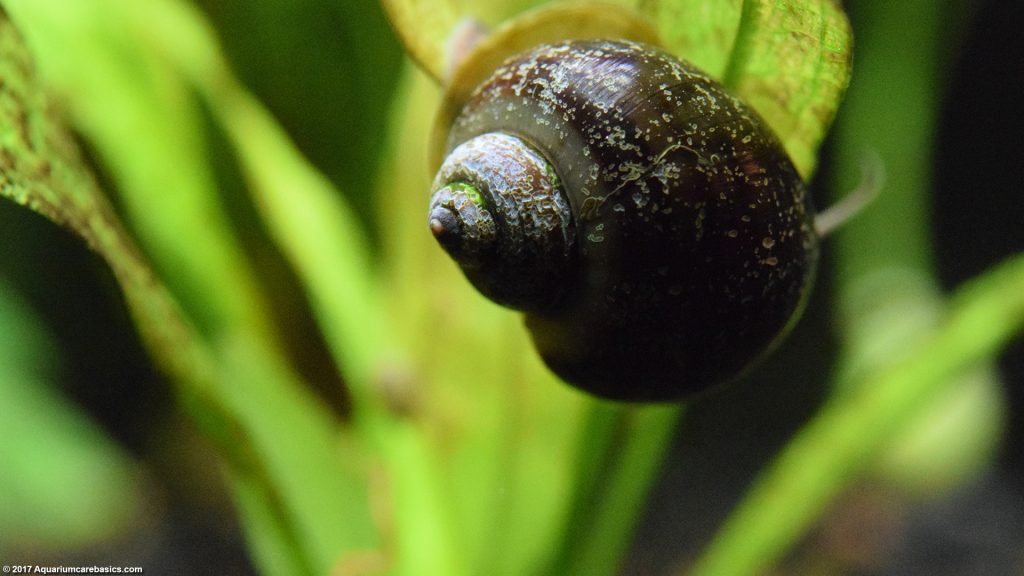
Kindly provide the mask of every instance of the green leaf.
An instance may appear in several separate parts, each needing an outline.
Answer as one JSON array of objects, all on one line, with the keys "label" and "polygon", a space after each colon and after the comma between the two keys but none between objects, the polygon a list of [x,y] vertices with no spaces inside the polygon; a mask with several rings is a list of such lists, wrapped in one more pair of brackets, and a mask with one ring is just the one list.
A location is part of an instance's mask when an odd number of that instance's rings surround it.
[{"label": "green leaf", "polygon": [[[269,231],[303,283],[330,350],[342,371],[353,397],[353,430],[357,439],[375,451],[394,502],[389,504],[401,520],[396,527],[398,571],[453,574],[457,548],[444,528],[444,505],[437,500],[440,484],[425,435],[387,403],[379,387],[391,352],[397,348],[387,323],[367,241],[361,225],[339,191],[305,159],[267,110],[239,84],[223,57],[213,33],[197,12],[184,3],[168,0],[125,4],[151,41],[204,98],[236,152],[255,203]],[[332,522],[346,523],[350,532],[362,533],[364,508],[345,518],[322,506],[318,511]],[[295,493],[292,502],[310,514],[306,521],[325,520],[304,504],[320,491]],[[331,471],[329,467],[309,479],[311,487],[330,489],[329,485],[312,483]],[[273,402],[263,407],[276,415]],[[335,486],[334,491],[345,494],[345,486]]]},{"label": "green leaf", "polygon": [[[857,16],[853,23],[858,29],[856,74],[834,129],[831,195],[834,201],[855,187],[864,176],[866,154],[870,154],[885,171],[884,188],[870,206],[840,230],[829,244],[842,265],[836,267],[836,322],[843,345],[834,384],[841,391],[859,383],[859,376],[905,355],[909,344],[931,331],[943,306],[943,294],[936,274],[935,233],[932,215],[936,165],[935,138],[941,131],[941,117],[950,69],[946,63],[958,52],[964,31],[971,29],[971,3],[922,0],[899,2],[864,0],[848,4]],[[976,475],[990,463],[1003,432],[1006,417],[1005,388],[993,363],[958,376],[959,382],[928,412],[890,441],[894,447],[874,471],[872,481],[882,481],[918,496],[936,496]],[[913,18],[913,28],[904,24]]]},{"label": "green leaf", "polygon": [[834,117],[850,77],[852,53],[852,34],[845,14],[835,0],[734,0],[730,2],[709,3],[698,0],[641,0],[639,9],[657,23],[667,47],[682,58],[692,61],[720,80],[762,115],[779,137],[804,180],[809,180],[816,164],[818,149]]},{"label": "green leaf", "polygon": [[584,443],[578,453],[573,508],[564,528],[558,554],[546,573],[552,576],[567,574],[585,574],[589,576],[608,576],[618,573],[619,563],[628,551],[633,531],[643,509],[651,485],[657,476],[665,450],[683,410],[677,406],[625,407],[598,402],[591,407],[582,437]]},{"label": "green leaf", "polygon": [[[225,346],[221,359],[221,376],[227,392],[223,400],[239,417],[261,466],[235,469],[233,477],[240,492],[237,496],[247,517],[254,514],[262,520],[255,526],[249,526],[250,538],[258,537],[278,548],[290,549],[311,574],[324,574],[350,554],[368,551],[377,545],[375,527],[369,516],[369,484],[365,481],[366,457],[353,445],[343,453],[338,445],[339,425],[321,404],[300,388],[289,368],[259,349],[260,340],[241,336]],[[252,535],[252,531],[269,520],[277,519],[274,525],[281,537],[267,541],[267,534]],[[255,551],[258,558],[269,558],[274,555],[263,549]]]},{"label": "green leaf", "polygon": [[862,383],[845,394],[835,396],[789,444],[770,467],[764,471],[691,573],[703,575],[754,574],[765,570],[789,548],[832,499],[880,457],[896,433],[933,407],[958,380],[957,376],[991,357],[1024,327],[1024,256],[1016,256],[958,289],[949,302],[935,331],[917,343],[913,352],[903,360],[867,375]]},{"label": "green leaf", "polygon": [[313,302],[314,311],[346,377],[351,379],[352,392],[364,400],[356,407],[360,409],[375,402],[367,388],[380,352],[387,348],[386,325],[382,322],[367,235],[342,194],[304,157],[266,108],[239,83],[224,57],[213,31],[195,8],[176,0],[156,0],[142,4],[123,0],[93,0],[118,11],[133,30],[171,71],[196,90],[208,105],[235,150],[255,204],[270,233],[305,284]]},{"label": "green leaf", "polygon": [[[0,103],[0,126],[11,127],[0,142],[0,193],[39,212],[83,237],[108,263],[120,283],[140,331],[152,353],[176,382],[184,407],[218,445],[239,478],[239,503],[268,527],[261,540],[272,550],[286,550],[309,573],[326,573],[345,551],[369,549],[377,544],[370,514],[365,473],[354,453],[344,464],[337,445],[340,430],[334,418],[309,394],[267,340],[249,332],[245,321],[224,321],[213,345],[198,334],[133,244],[89,174],[81,166],[71,140],[48,113],[28,55],[7,18],[0,21]],[[40,9],[42,3],[11,1],[10,5],[53,51],[82,39],[83,31],[58,20],[67,14],[54,5],[50,11]],[[146,9],[158,9],[169,4],[95,1],[91,6],[98,13],[125,16],[152,16]],[[100,19],[112,26],[96,37],[85,34],[85,43],[111,41],[131,44],[133,33],[146,32],[147,28],[117,27],[133,20]],[[178,36],[184,50],[196,49],[194,36]],[[265,495],[258,513],[250,498],[252,493]],[[72,92],[67,98],[85,97]],[[269,559],[271,552],[256,555]]]},{"label": "green leaf", "polygon": [[[834,117],[850,77],[852,52],[852,37],[846,15],[834,0],[739,0],[711,3],[700,0],[636,0],[634,8],[656,26],[664,46],[679,57],[694,63],[719,80],[760,113],[779,137],[801,175],[808,181],[813,173],[819,147]],[[384,0],[392,21],[409,54],[436,80],[442,81],[447,63],[447,43],[459,19],[442,0]],[[590,9],[599,15],[608,9],[593,3]]]},{"label": "green leaf", "polygon": [[199,342],[180,310],[146,263],[122,227],[89,173],[83,169],[75,144],[55,118],[35,75],[35,67],[20,35],[4,13],[0,18],[0,114],[0,195],[37,212],[74,232],[105,259],[123,287],[142,334],[159,360],[170,373],[195,383],[195,393],[208,394],[209,375],[212,371],[208,353]]},{"label": "green leaf", "polygon": [[694,64],[713,77],[723,79],[731,61],[741,15],[744,4],[742,0],[725,0],[717,2],[710,2],[695,0],[637,0],[636,9],[656,24],[662,44],[675,54]]},{"label": "green leaf", "polygon": [[459,20],[456,10],[449,0],[381,0],[397,33],[405,46],[408,53],[420,66],[439,83],[444,77],[448,59],[447,48],[448,39]]},{"label": "green leaf", "polygon": [[267,300],[256,285],[254,274],[230,226],[229,218],[221,203],[207,151],[199,107],[184,80],[150,47],[148,39],[117,2],[91,1],[67,3],[60,0],[11,0],[6,4],[22,26],[46,83],[63,96],[71,119],[92,147],[114,185],[129,225],[158,273],[204,335],[214,335],[223,330],[240,329],[274,341],[267,317]]}]

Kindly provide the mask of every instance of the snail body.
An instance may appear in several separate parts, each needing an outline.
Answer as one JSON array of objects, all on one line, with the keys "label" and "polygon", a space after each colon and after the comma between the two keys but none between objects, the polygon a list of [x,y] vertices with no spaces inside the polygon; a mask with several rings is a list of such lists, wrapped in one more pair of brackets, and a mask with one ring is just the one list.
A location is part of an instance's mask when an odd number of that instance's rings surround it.
[{"label": "snail body", "polygon": [[714,384],[734,379],[773,346],[797,319],[812,281],[818,249],[807,189],[774,134],[754,112],[697,69],[656,48],[631,41],[571,40],[539,45],[510,58],[452,108],[443,160],[434,182],[429,221],[432,233],[482,293],[498,303],[523,311],[536,347],[547,365],[565,381],[600,397],[631,401],[665,401],[685,398]]}]

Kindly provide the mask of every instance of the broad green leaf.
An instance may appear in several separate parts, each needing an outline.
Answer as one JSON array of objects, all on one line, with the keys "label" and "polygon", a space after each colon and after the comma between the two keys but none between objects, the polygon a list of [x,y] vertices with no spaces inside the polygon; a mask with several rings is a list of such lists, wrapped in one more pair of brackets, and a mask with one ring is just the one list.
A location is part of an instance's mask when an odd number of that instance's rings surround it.
[{"label": "broad green leaf", "polygon": [[780,138],[802,176],[808,181],[813,173],[819,147],[832,121],[849,80],[852,56],[852,34],[845,14],[835,0],[733,0],[726,2],[709,3],[698,0],[641,0],[640,9],[657,23],[668,48],[681,57],[692,61],[719,79],[761,114]]},{"label": "broad green leaf", "polygon": [[[700,0],[637,0],[632,6],[658,28],[663,46],[678,56],[696,64],[721,81],[760,113],[779,136],[801,175],[808,180],[813,173],[818,149],[830,125],[849,80],[852,52],[850,28],[844,12],[834,0],[733,0],[711,3]],[[437,80],[446,79],[447,43],[460,19],[445,2],[421,0],[383,0],[408,53]],[[588,6],[598,15],[603,12],[602,4],[581,2],[576,4]]]},{"label": "broad green leaf", "polygon": [[833,119],[849,80],[852,57],[851,32],[845,14],[833,0],[778,2],[761,0],[746,2],[738,37],[724,81],[765,117],[780,138],[801,174],[809,180],[816,162],[818,149]]},{"label": "broad green leaf", "polygon": [[450,0],[381,0],[396,31],[410,56],[429,74],[439,83],[444,77],[448,59],[447,44],[449,37],[459,20],[459,15]]},{"label": "broad green leaf", "polygon": [[744,1],[740,0],[723,0],[715,2],[692,0],[637,0],[636,9],[656,24],[662,44],[676,55],[694,64],[713,77],[723,79],[731,61]]}]

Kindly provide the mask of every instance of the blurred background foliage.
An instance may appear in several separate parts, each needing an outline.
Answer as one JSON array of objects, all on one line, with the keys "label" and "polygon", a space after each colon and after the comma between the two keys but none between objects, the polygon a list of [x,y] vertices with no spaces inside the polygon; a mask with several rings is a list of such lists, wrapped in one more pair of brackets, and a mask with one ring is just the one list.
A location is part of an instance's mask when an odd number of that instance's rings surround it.
[{"label": "blurred background foliage", "polygon": [[[820,206],[855,186],[865,153],[878,153],[888,174],[882,198],[861,218],[826,244],[819,282],[805,317],[778,353],[752,375],[689,406],[639,521],[621,569],[623,574],[663,574],[692,564],[762,471],[829,399],[938,321],[944,294],[1024,248],[1024,210],[1014,169],[1024,157],[1019,131],[1024,127],[1022,75],[1024,46],[1015,26],[1024,16],[1020,2],[846,2],[857,37],[854,80],[812,186]],[[0,203],[0,556],[7,563],[134,563],[156,573],[251,573],[269,561],[249,552],[234,507],[246,508],[244,490],[223,469],[223,458],[176,404],[174,387],[146,356],[116,283],[100,259],[67,232],[6,201]],[[413,276],[419,283],[386,285],[394,337],[423,357],[397,358],[386,378],[407,402],[408,370],[444,371],[461,345],[425,331],[423,310],[452,295],[430,287],[435,274],[443,286],[458,274],[433,268],[438,261],[415,206],[400,203],[403,192],[418,193],[428,177],[420,148],[437,91],[406,59],[377,2],[324,0],[199,0],[196,4],[213,26],[235,73],[280,122],[299,149],[344,194],[368,235],[378,269],[406,282],[409,261],[424,260]],[[777,573],[938,574],[1008,574],[1024,572],[1024,354],[1019,340],[971,377],[925,422],[907,428],[842,497],[830,503],[813,529],[783,559]],[[341,417],[351,415],[352,399],[344,395],[330,345],[320,334],[303,281],[249,196],[247,178],[210,104],[179,106],[202,128],[193,150],[213,167],[199,185],[215,187],[272,315],[272,331],[319,402]],[[495,339],[491,369],[536,373],[535,361],[499,361],[525,355],[517,323],[495,307],[466,306],[484,316],[465,338]],[[474,397],[455,376],[451,387],[411,408],[463,414],[448,421],[469,427],[489,419],[526,426],[543,417],[503,413],[489,396],[474,415]],[[97,136],[80,142],[120,212],[133,215],[132,201],[112,192],[147,175],[120,173]],[[574,470],[564,464],[525,460],[513,472],[562,479],[552,491],[537,493],[556,501]],[[562,417],[576,424],[584,419],[574,393],[557,387],[522,405],[577,406]],[[529,518],[488,518],[488,507],[453,515],[521,527],[520,541],[532,547]],[[483,529],[467,537],[466,548],[499,555],[508,541]],[[177,294],[202,293],[165,261],[154,264]],[[514,512],[546,505],[526,492],[499,501]],[[466,509],[488,500],[465,485],[445,487],[464,496]],[[496,463],[452,460],[453,475],[477,466],[494,475]],[[110,138],[146,138],[111,120]],[[217,330],[216,312],[206,318],[192,309],[204,334]],[[146,246],[145,218],[127,217],[128,225]],[[574,438],[545,437],[542,430],[526,441],[572,444]],[[431,442],[443,444],[459,430],[432,430]],[[654,430],[654,446],[668,434],[674,415]],[[600,407],[584,433],[602,434]],[[184,90],[170,81],[169,100],[178,107]],[[174,243],[204,237],[202,231],[182,230]],[[158,193],[165,180],[160,171],[149,185]],[[6,2],[18,23],[19,2]],[[571,529],[561,544],[573,550]],[[465,289],[454,298],[475,298]],[[58,105],[75,108],[59,95]]]}]

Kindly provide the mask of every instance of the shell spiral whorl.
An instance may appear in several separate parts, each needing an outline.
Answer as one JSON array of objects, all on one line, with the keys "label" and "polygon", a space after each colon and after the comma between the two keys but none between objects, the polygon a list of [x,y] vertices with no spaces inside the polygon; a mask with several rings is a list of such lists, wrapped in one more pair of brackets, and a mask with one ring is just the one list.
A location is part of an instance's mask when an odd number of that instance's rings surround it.
[{"label": "shell spiral whorl", "polygon": [[555,174],[543,156],[519,138],[502,132],[493,132],[474,137],[456,147],[442,165],[435,182],[435,193],[431,200],[430,225],[435,237],[461,266],[473,284],[483,293],[498,303],[525,311],[543,310],[553,304],[565,282],[565,263],[571,259],[575,236],[569,204]]},{"label": "shell spiral whorl", "polygon": [[568,41],[543,45],[508,60],[468,97],[450,127],[446,158],[436,178],[429,219],[431,231],[479,290],[495,301],[527,312],[526,321],[539,352],[551,369],[568,382],[597,395],[624,400],[675,400],[736,376],[766,352],[795,321],[809,291],[818,251],[807,190],[773,133],[755,113],[704,74],[658,49],[624,41]]}]

